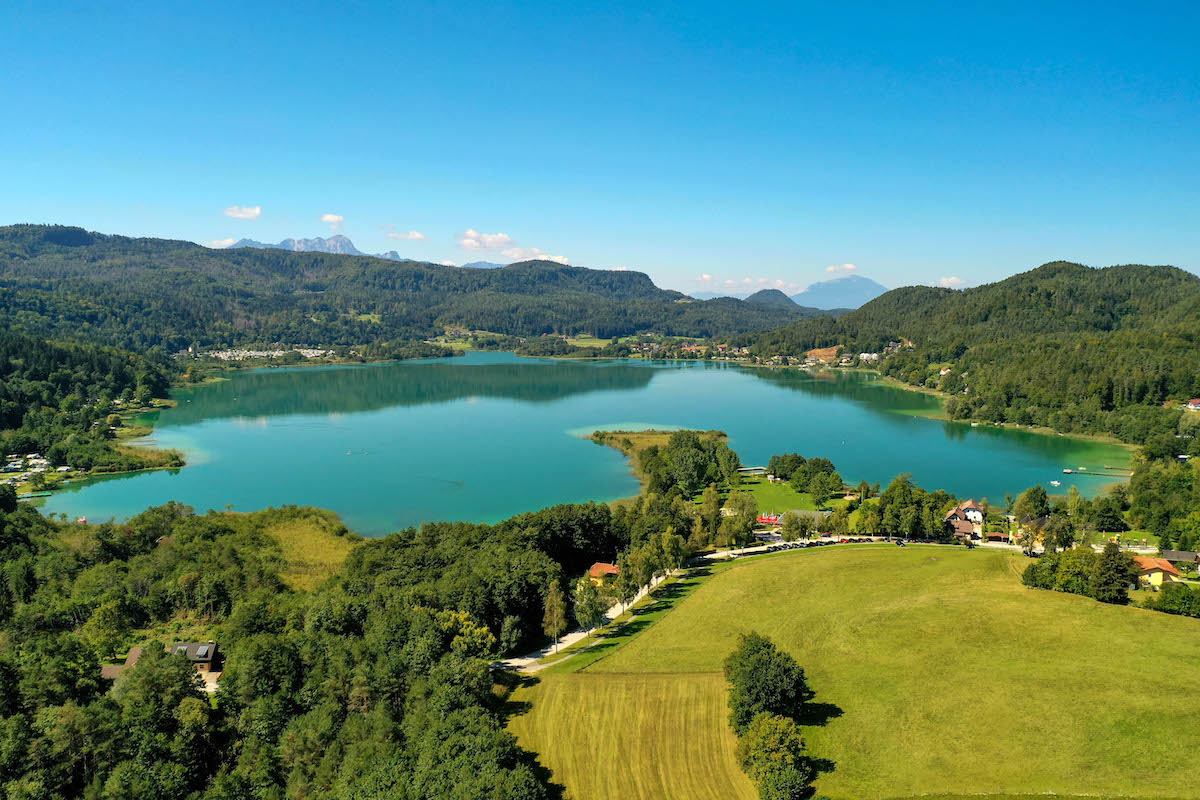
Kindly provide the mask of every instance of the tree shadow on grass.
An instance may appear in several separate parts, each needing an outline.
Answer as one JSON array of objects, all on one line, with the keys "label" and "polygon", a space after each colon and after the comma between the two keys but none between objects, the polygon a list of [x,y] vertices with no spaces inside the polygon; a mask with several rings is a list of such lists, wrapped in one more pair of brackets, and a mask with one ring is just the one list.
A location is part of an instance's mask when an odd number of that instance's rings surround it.
[{"label": "tree shadow on grass", "polygon": [[795,719],[796,723],[802,726],[826,726],[829,721],[841,717],[844,713],[841,708],[831,703],[809,702],[804,704],[800,713]]},{"label": "tree shadow on grass", "polygon": [[[532,704],[526,701],[513,700],[512,696],[516,689],[533,687],[540,682],[536,676],[513,672],[501,672],[496,675],[496,682],[505,689],[500,700],[498,709],[502,722],[506,725],[511,717],[525,714],[532,710]],[[516,755],[517,762],[526,766],[547,789],[547,800],[563,800],[565,793],[565,787],[554,782],[552,770],[540,764],[538,753],[518,747]]]}]

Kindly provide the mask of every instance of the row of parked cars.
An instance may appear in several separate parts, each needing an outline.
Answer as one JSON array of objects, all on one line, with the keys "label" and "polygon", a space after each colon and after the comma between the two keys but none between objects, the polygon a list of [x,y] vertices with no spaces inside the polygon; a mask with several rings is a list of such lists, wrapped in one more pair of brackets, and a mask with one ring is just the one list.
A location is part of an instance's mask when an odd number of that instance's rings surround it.
[{"label": "row of parked cars", "polygon": [[838,539],[828,538],[823,538],[818,540],[789,542],[778,543],[768,546],[765,552],[769,553],[787,550],[793,550],[825,546],[836,544],[861,543],[870,543],[874,540],[870,538],[843,538]]}]

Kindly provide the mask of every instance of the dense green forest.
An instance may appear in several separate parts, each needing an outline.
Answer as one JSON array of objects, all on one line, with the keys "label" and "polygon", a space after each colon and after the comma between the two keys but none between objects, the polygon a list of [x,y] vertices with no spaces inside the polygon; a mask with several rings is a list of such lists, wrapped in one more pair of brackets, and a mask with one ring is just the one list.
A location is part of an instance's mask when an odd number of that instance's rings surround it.
[{"label": "dense green forest", "polygon": [[139,408],[167,395],[171,366],[161,353],[145,356],[91,344],[52,343],[0,330],[0,454],[41,453],[55,466],[68,464],[76,469],[110,471],[135,469],[147,464],[147,454],[118,451],[113,444],[113,427],[120,424],[120,419],[111,415],[124,408]]},{"label": "dense green forest", "polygon": [[1070,433],[1111,433],[1124,441],[1141,443],[1156,435],[1175,432],[1182,413],[1170,407],[1200,395],[1200,278],[1174,267],[1120,266],[1098,269],[1057,261],[993,284],[958,291],[928,287],[896,289],[845,315],[802,320],[777,330],[734,338],[760,357],[778,354],[800,355],[810,349],[837,345],[852,353],[883,352],[890,343],[901,343],[898,352],[883,359],[881,371],[912,385],[939,389],[951,395],[946,408],[951,417],[1043,426]]},{"label": "dense green forest", "polygon": [[442,333],[448,326],[520,336],[548,333],[592,335],[607,338],[651,330],[666,335],[713,337],[775,327],[802,316],[827,312],[804,308],[767,308],[728,298],[701,302],[655,286],[645,273],[593,270],[542,261],[525,262],[493,270],[470,270],[417,262],[396,262],[371,257],[247,248],[215,250],[188,242],[104,235],[64,226],[19,225],[0,228],[0,326],[47,338],[87,340],[142,352],[158,346],[172,353],[194,345],[204,349],[268,343],[354,346],[419,340]]},{"label": "dense green forest", "polygon": [[[55,521],[17,503],[10,487],[0,487],[0,795],[5,800],[81,797],[119,800],[170,797],[234,800],[241,798],[537,798],[553,796],[544,776],[504,730],[502,699],[494,693],[491,659],[540,639],[543,600],[552,585],[629,545],[636,509],[615,514],[602,504],[560,506],[512,518],[497,525],[430,524],[355,546],[341,571],[312,593],[293,591],[281,579],[284,557],[266,528],[322,512],[292,508],[245,514],[196,514],[177,503],[150,509],[125,523],[96,525]],[[200,693],[190,664],[161,652],[170,641],[147,644],[145,631],[181,618],[207,627],[227,656],[215,703]],[[146,643],[146,655],[111,684],[100,677],[100,659]]]}]

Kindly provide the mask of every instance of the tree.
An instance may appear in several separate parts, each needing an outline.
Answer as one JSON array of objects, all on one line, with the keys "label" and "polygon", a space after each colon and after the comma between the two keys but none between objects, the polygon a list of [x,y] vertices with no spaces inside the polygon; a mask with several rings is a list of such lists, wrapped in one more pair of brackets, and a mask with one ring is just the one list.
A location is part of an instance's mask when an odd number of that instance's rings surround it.
[{"label": "tree", "polygon": [[603,624],[607,619],[606,610],[597,587],[586,574],[576,582],[574,597],[574,613],[577,621],[589,634],[595,628]]},{"label": "tree", "polygon": [[1053,588],[1062,592],[1086,595],[1090,593],[1091,578],[1096,568],[1097,554],[1090,548],[1081,547],[1067,550],[1058,557],[1056,573]]},{"label": "tree", "polygon": [[1081,523],[1081,512],[1083,505],[1083,499],[1081,494],[1076,486],[1073,483],[1067,493],[1067,510],[1069,515],[1077,525]]},{"label": "tree", "polygon": [[808,486],[808,490],[817,509],[819,510],[823,508],[829,500],[832,493],[831,482],[824,473],[818,473],[810,479]]},{"label": "tree", "polygon": [[17,510],[18,503],[16,490],[12,485],[0,485],[0,513],[11,513]]},{"label": "tree", "polygon": [[719,493],[715,484],[711,484],[703,491],[700,509],[700,514],[706,525],[710,534],[715,536],[718,531],[721,515],[721,503]]},{"label": "tree", "polygon": [[1043,539],[1046,550],[1051,553],[1057,550],[1066,550],[1074,545],[1076,537],[1076,531],[1075,526],[1070,518],[1056,512],[1049,519],[1044,529]]},{"label": "tree", "polygon": [[1050,511],[1047,492],[1043,486],[1034,486],[1021,493],[1014,504],[1012,512],[1019,522],[1048,515]]},{"label": "tree", "polygon": [[802,718],[804,705],[813,698],[814,694],[807,683],[804,671],[791,656],[777,648],[768,638],[756,633],[741,636],[738,645],[725,661],[724,674],[730,685],[729,699],[731,727],[739,736],[743,734],[755,716],[763,712],[794,718]]},{"label": "tree", "polygon": [[103,603],[97,607],[83,627],[82,632],[84,637],[102,657],[112,658],[122,645],[129,632],[130,616],[120,601],[113,600]]},{"label": "tree", "polygon": [[640,589],[637,579],[635,566],[627,553],[623,552],[618,555],[617,563],[618,574],[614,584],[615,592],[624,609],[633,601]]},{"label": "tree", "polygon": [[1128,587],[1136,578],[1137,570],[1130,556],[1122,551],[1115,542],[1107,542],[1097,561],[1090,582],[1090,595],[1098,601],[1113,604],[1128,604]]},{"label": "tree", "polygon": [[551,583],[546,595],[544,605],[543,628],[544,633],[553,639],[556,653],[558,638],[565,632],[567,625],[567,612],[565,600],[560,584],[557,580]]},{"label": "tree", "polygon": [[751,540],[758,514],[757,504],[753,495],[746,491],[736,490],[730,493],[727,505],[733,513],[722,520],[722,526],[732,546],[740,546]]},{"label": "tree", "polygon": [[793,719],[764,712],[755,716],[739,739],[735,752],[738,762],[742,769],[755,784],[760,784],[767,776],[786,770],[797,769],[806,771],[809,783],[814,775],[804,756],[804,744],[799,727]]},{"label": "tree", "polygon": [[662,534],[662,548],[664,568],[668,570],[679,570],[685,565],[687,558],[686,546],[682,537],[676,534],[669,529]]},{"label": "tree", "polygon": [[802,532],[801,515],[793,511],[788,511],[783,514],[781,521],[781,535],[785,542],[793,542],[801,538]]}]

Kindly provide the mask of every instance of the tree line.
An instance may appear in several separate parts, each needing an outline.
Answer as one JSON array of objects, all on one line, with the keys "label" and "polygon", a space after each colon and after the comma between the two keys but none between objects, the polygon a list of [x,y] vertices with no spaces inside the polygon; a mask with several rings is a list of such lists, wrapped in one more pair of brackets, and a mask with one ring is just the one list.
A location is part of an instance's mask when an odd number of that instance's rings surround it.
[{"label": "tree line", "polygon": [[276,343],[347,347],[386,343],[395,348],[442,334],[447,327],[483,330],[509,336],[590,335],[608,339],[649,330],[672,336],[716,337],[779,326],[817,310],[764,307],[729,298],[696,302],[677,292],[657,288],[646,274],[630,271],[590,270],[540,260],[493,270],[470,270],[419,262],[398,262],[371,257],[249,248],[215,250],[187,242],[108,236],[62,226],[0,226],[0,326],[43,338],[83,340],[144,352],[156,347],[171,352]]},{"label": "tree line", "polygon": [[113,429],[122,423],[118,411],[142,407],[167,395],[173,368],[161,354],[141,355],[91,344],[55,343],[0,330],[0,454],[40,453],[55,466],[68,465],[81,470],[117,471],[140,468],[148,463],[146,456],[115,448]]}]

